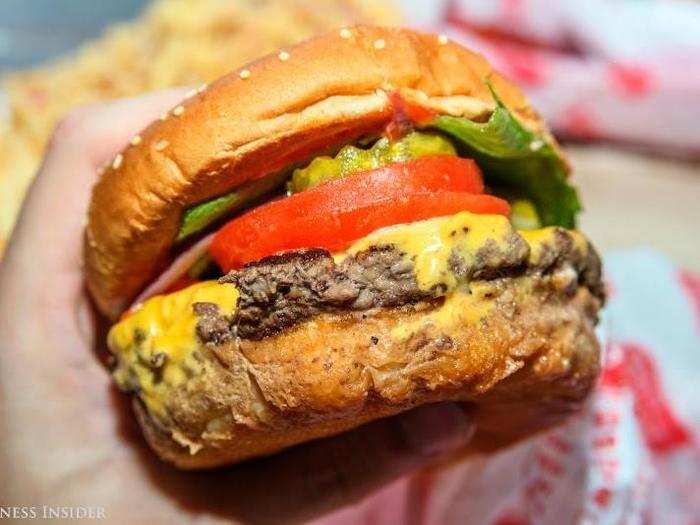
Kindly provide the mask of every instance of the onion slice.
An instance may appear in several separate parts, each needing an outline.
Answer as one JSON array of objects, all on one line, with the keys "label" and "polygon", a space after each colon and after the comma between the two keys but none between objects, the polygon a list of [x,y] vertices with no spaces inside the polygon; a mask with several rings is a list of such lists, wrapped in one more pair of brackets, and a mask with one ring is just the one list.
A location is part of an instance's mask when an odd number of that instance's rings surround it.
[{"label": "onion slice", "polygon": [[186,273],[208,249],[213,239],[214,232],[204,237],[177,256],[163,273],[140,293],[127,310],[127,312],[135,309],[142,303],[148,299],[163,292]]}]

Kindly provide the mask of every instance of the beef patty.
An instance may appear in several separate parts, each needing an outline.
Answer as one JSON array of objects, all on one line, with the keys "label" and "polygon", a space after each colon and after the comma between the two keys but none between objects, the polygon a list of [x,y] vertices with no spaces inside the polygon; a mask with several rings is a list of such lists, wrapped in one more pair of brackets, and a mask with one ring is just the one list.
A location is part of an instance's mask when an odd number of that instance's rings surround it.
[{"label": "beef patty", "polygon": [[[197,333],[202,342],[220,344],[236,336],[246,339],[261,339],[320,313],[330,311],[364,311],[379,307],[394,307],[437,298],[445,295],[446,287],[439,285],[429,290],[421,290],[416,279],[412,262],[393,246],[376,246],[336,263],[329,252],[318,249],[298,251],[269,257],[223,276],[219,282],[235,284],[240,294],[236,311],[231,317],[220,315],[218,308],[214,303],[196,303],[193,308],[198,317]],[[462,281],[506,278],[526,274],[541,276],[566,267],[575,274],[570,282],[574,288],[580,284],[588,287],[595,296],[603,299],[599,258],[591,245],[585,253],[575,249],[570,235],[564,230],[558,230],[552,243],[539,250],[537,258],[533,261],[528,244],[516,233],[505,250],[497,250],[487,243],[468,266],[457,254],[450,258],[451,271]]]}]

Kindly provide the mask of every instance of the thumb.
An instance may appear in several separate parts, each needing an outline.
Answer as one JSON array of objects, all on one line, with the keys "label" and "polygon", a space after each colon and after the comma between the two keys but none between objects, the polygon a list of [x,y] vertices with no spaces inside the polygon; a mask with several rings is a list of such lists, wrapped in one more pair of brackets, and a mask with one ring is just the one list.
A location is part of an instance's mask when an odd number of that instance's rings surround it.
[{"label": "thumb", "polygon": [[186,93],[185,89],[173,89],[149,94],[137,98],[114,101],[107,104],[94,104],[73,110],[56,128],[44,157],[42,166],[29,190],[5,256],[5,275],[36,275],[49,267],[69,268],[77,281],[81,278],[82,232],[93,185],[98,177],[98,167],[112,158],[138,132],[161,113],[181,100]]}]

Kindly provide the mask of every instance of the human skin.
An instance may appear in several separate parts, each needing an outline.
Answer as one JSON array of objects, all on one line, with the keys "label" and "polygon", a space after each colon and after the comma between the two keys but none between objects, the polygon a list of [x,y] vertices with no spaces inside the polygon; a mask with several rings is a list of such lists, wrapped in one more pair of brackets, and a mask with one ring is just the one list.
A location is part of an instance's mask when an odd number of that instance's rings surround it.
[{"label": "human skin", "polygon": [[314,518],[366,496],[387,483],[432,464],[466,445],[472,432],[468,414],[456,404],[445,404],[423,407],[392,418],[380,420],[340,436],[316,441],[265,459],[211,472],[181,472],[163,463],[146,447],[131,412],[127,397],[116,389],[103,363],[106,353],[103,346],[106,324],[95,312],[85,291],[82,272],[82,236],[91,187],[100,168],[145,125],[183,98],[184,90],[173,90],[76,110],[57,127],[0,267],[0,444],[0,505],[102,506],[108,522],[120,523],[229,522],[233,520],[261,522],[290,522]]}]

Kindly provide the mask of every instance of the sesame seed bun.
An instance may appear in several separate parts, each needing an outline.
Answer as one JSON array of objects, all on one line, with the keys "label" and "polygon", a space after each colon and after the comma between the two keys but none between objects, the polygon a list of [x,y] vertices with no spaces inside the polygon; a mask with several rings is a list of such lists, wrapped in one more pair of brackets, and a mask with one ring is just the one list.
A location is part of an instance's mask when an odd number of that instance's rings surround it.
[{"label": "sesame seed bun", "polygon": [[392,117],[392,108],[386,92],[397,90],[407,100],[442,113],[483,120],[491,113],[495,103],[484,81],[487,77],[504,102],[526,127],[552,138],[519,89],[494,72],[484,58],[442,37],[404,29],[361,26],[339,30],[262,58],[197,91],[139,134],[110,164],[94,188],[86,234],[85,254],[87,283],[99,309],[114,320],[136,296],[168,264],[184,210],[194,205],[233,189],[244,183],[312,157],[322,150],[330,150],[364,135],[380,132]]}]

